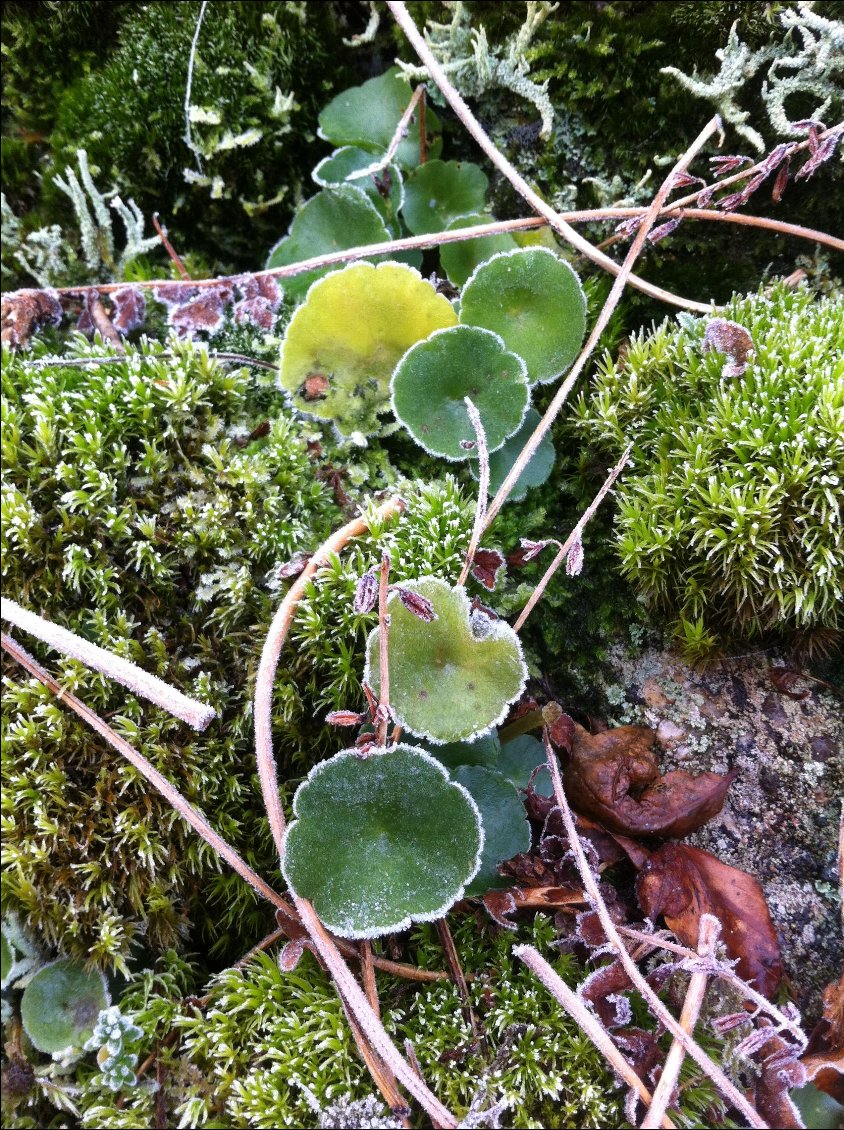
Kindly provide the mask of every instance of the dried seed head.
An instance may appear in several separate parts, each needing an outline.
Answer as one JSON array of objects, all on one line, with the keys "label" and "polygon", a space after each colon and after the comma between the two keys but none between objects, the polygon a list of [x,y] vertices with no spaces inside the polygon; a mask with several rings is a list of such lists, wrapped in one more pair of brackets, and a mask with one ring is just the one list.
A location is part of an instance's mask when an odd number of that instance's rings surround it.
[{"label": "dried seed head", "polygon": [[[548,545],[552,544],[552,539],[547,539],[539,541],[533,541],[529,539],[521,538],[520,540],[521,550],[516,554],[511,556],[518,557],[520,564],[525,564],[536,558]],[[511,559],[507,559],[514,564],[517,563]]]},{"label": "dried seed head", "polygon": [[[300,551],[295,554],[286,562],[281,565],[278,570],[278,574],[279,579],[287,579],[299,575],[303,570],[310,559],[310,555]],[[255,433],[259,429],[255,428],[251,434],[250,432],[249,440],[256,438]],[[263,434],[267,434],[269,428]]]},{"label": "dried seed head", "polygon": [[395,586],[402,604],[415,616],[425,622],[431,622],[438,618],[430,601],[419,594],[399,586]]},{"label": "dried seed head", "polygon": [[752,163],[751,158],[743,155],[725,155],[710,158],[710,163],[716,176],[722,176],[734,171],[743,165]]},{"label": "dried seed head", "polygon": [[378,578],[374,572],[368,571],[359,580],[356,587],[353,605],[354,614],[362,615],[371,612],[375,607],[378,597]]},{"label": "dried seed head", "polygon": [[331,725],[347,727],[362,725],[367,719],[367,715],[348,710],[337,710],[326,715],[326,722]]},{"label": "dried seed head", "polygon": [[705,353],[714,350],[725,354],[730,360],[721,371],[723,376],[741,376],[746,369],[748,357],[754,349],[753,339],[748,331],[738,323],[723,319],[714,319],[708,323],[703,340],[703,349]]},{"label": "dried seed head", "polygon": [[678,216],[655,228],[648,234],[648,241],[652,243],[657,243],[672,233],[680,224],[683,218],[682,216]]},{"label": "dried seed head", "polygon": [[582,570],[584,559],[584,553],[582,543],[578,538],[570,548],[567,555],[565,568],[567,576],[579,576]]}]

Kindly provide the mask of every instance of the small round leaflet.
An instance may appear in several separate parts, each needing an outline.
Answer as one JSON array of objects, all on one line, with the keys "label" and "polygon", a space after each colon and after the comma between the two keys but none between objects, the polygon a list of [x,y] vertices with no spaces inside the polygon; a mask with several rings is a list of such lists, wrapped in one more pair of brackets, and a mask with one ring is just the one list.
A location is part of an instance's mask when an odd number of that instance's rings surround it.
[{"label": "small round leaflet", "polygon": [[484,204],[488,181],[480,167],[469,162],[431,160],[419,166],[408,176],[405,186],[405,198],[402,214],[408,229],[416,235],[442,231],[457,217],[480,211]]},{"label": "small round leaflet", "polygon": [[497,449],[519,428],[526,411],[529,395],[524,363],[521,358],[508,351],[499,335],[477,327],[457,326],[434,334],[410,349],[397,365],[392,381],[393,407],[396,416],[421,446],[431,453],[455,461],[469,458],[472,452],[464,443],[474,444],[476,437],[465,403],[468,396],[479,411],[489,451]]},{"label": "small round leaflet", "polygon": [[82,965],[67,959],[60,959],[41,968],[28,982],[21,1001],[21,1016],[24,1028],[35,1047],[47,1054],[61,1052],[71,1047],[80,1048],[91,1035],[100,1012],[109,1005],[104,976],[98,971],[89,971]]},{"label": "small round leaflet", "polygon": [[379,264],[355,263],[316,282],[291,319],[283,342],[280,381],[296,409],[322,419],[332,420],[341,435],[370,434],[379,428],[378,415],[389,406],[389,380],[399,358],[414,344],[439,328],[456,324],[454,309],[415,269],[396,263]]},{"label": "small round leaflet", "polygon": [[298,896],[310,899],[323,923],[338,936],[353,938],[375,937],[407,928],[414,921],[428,921],[441,917],[461,896],[478,869],[483,845],[483,831],[477,807],[466,789],[450,780],[444,766],[420,749],[399,745],[390,749],[378,748],[362,758],[358,749],[347,750],[316,766],[294,796],[295,821],[287,828],[282,868],[286,882]]},{"label": "small round leaflet", "polygon": [[[450,282],[456,286],[462,286],[479,264],[499,252],[512,250],[517,247],[516,242],[509,233],[504,232],[499,234],[483,236],[458,242],[445,242],[440,247],[440,262],[447,275]],[[446,231],[454,231],[464,228],[492,224],[493,218],[490,214],[474,213],[457,217],[447,227]]]},{"label": "small round leaflet", "polygon": [[462,294],[460,319],[465,325],[482,326],[499,334],[508,348],[524,359],[531,384],[552,381],[570,366],[579,352],[586,327],[586,301],[578,277],[569,265],[546,248],[532,247],[497,254],[480,265],[466,283]]},{"label": "small round leaflet", "polygon": [[[390,618],[388,641],[391,705],[400,724],[409,732],[438,744],[471,740],[503,720],[510,704],[521,695],[527,673],[518,636],[503,620],[492,621],[483,637],[475,636],[470,618],[471,607],[463,586],[452,587],[438,578],[425,577],[403,585],[431,601],[437,619],[424,623],[403,605],[395,592],[387,599]],[[380,683],[379,669],[380,639],[377,627],[369,636],[364,680],[378,695]]]}]

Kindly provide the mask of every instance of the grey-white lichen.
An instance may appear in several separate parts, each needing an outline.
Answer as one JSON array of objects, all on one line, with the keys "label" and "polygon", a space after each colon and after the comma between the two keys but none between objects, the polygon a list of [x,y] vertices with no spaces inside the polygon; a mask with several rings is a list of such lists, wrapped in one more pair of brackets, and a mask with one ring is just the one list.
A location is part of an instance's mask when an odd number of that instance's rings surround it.
[{"label": "grey-white lichen", "polygon": [[[548,138],[553,130],[554,110],[547,92],[547,83],[537,83],[528,78],[530,65],[527,59],[527,50],[537,30],[558,5],[541,0],[527,0],[525,20],[516,34],[504,44],[490,47],[484,26],[473,28],[471,15],[462,0],[444,0],[445,6],[453,12],[449,23],[430,21],[424,31],[426,41],[436,59],[455,82],[464,96],[478,98],[494,87],[509,89],[535,106],[541,117],[540,137]],[[430,78],[426,68],[396,60],[408,79],[419,81]]]},{"label": "grey-white lichen", "polygon": [[[787,6],[778,17],[785,33],[781,39],[754,50],[740,40],[734,22],[725,47],[715,52],[721,64],[720,71],[710,78],[702,78],[696,70],[690,77],[674,67],[663,68],[662,73],[673,75],[691,93],[710,102],[724,120],[761,153],[767,147],[759,131],[748,123],[750,112],[741,108],[737,99],[750,81],[769,63],[761,90],[771,126],[777,134],[791,136],[808,133],[812,122],[822,121],[832,110],[839,118],[843,100],[841,76],[844,71],[844,22],[822,16],[814,10],[814,0],[799,0],[795,8]],[[791,120],[786,109],[786,100],[795,95],[817,99],[809,115],[801,113],[800,121]]]}]

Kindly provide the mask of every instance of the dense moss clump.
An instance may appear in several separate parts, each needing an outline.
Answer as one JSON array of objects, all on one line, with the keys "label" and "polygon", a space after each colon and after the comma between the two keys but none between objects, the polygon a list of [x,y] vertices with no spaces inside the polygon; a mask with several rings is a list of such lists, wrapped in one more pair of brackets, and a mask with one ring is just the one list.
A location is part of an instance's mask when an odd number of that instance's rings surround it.
[{"label": "dense moss clump", "polygon": [[[220,720],[201,736],[72,661],[44,655],[51,669],[173,780],[258,869],[275,869],[254,775],[250,683],[279,586],[279,567],[298,552],[316,548],[363,495],[397,480],[384,454],[371,451],[353,461],[313,425],[297,424],[244,369],[227,371],[200,347],[169,341],[168,349],[146,342],[115,363],[52,366],[4,357],[2,552],[5,594],[128,658],[216,708]],[[116,755],[40,687],[9,666],[3,717],[4,814],[7,822],[4,896],[45,942],[102,964],[123,966],[139,931],[154,952],[177,942],[193,919],[225,948],[227,927],[259,930],[267,918],[239,879],[220,871],[210,852]],[[363,644],[374,618],[352,613],[356,578],[379,558],[378,545],[390,547],[397,580],[424,571],[456,576],[472,516],[452,480],[424,486],[404,485],[408,514],[395,526],[377,528],[310,584],[278,677],[274,723],[282,777],[303,771],[341,743],[322,723],[323,710],[360,705]],[[268,437],[243,446],[245,434],[268,414],[272,420]],[[91,357],[98,349],[77,338],[70,356]]]},{"label": "dense moss clump", "polygon": [[[844,549],[839,490],[844,472],[844,305],[840,298],[814,299],[809,291],[779,285],[766,292],[733,299],[724,310],[725,321],[685,316],[634,336],[622,358],[605,357],[592,388],[576,404],[576,420],[599,449],[617,454],[634,441],[633,467],[619,483],[618,545],[623,567],[648,603],[675,617],[678,636],[692,656],[703,657],[720,643],[758,639],[766,633],[798,634],[806,641],[826,642],[841,629],[841,562]],[[743,327],[753,341],[749,353],[745,336],[729,323]]]}]

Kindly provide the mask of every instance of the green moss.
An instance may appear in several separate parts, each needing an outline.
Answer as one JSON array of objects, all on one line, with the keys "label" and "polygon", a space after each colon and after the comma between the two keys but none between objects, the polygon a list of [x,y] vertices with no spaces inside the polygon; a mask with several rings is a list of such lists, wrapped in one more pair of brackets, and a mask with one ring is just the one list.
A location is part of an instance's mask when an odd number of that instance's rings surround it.
[{"label": "green moss", "polygon": [[780,284],[766,293],[733,299],[722,313],[749,331],[755,347],[744,374],[726,375],[724,352],[703,350],[707,320],[685,316],[633,337],[622,360],[605,357],[592,388],[576,404],[576,418],[598,449],[615,458],[629,441],[634,441],[633,467],[619,481],[618,543],[623,569],[650,605],[676,617],[678,636],[688,652],[701,658],[719,642],[757,640],[767,632],[833,634],[840,628],[842,535],[839,492],[844,466],[844,307],[840,298],[815,300],[805,288],[794,291]]}]

